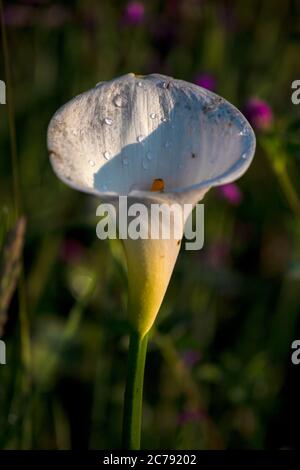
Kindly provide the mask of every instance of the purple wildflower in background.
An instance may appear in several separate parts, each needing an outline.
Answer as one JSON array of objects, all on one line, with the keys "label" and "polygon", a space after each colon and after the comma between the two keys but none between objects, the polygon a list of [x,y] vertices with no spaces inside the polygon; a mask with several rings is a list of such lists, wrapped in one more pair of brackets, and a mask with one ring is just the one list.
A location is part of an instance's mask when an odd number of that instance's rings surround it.
[{"label": "purple wildflower in background", "polygon": [[53,4],[46,9],[44,13],[41,17],[40,20],[43,26],[45,26],[51,28],[59,27],[64,25],[70,18],[70,14],[69,10],[65,7],[61,5],[57,4]]},{"label": "purple wildflower in background", "polygon": [[29,5],[12,5],[5,8],[4,15],[4,22],[8,25],[20,28],[23,27],[36,25],[46,27],[58,27],[64,25],[70,17],[70,11],[65,7],[59,4],[53,4],[46,8],[37,8],[39,2],[35,1],[36,2],[27,2]]},{"label": "purple wildflower in background", "polygon": [[230,248],[227,241],[223,239],[219,239],[221,240],[216,240],[209,245],[207,251],[206,249],[206,253],[205,260],[207,265],[211,268],[216,270],[218,269],[222,269],[228,265],[230,257]]},{"label": "purple wildflower in background", "polygon": [[219,196],[226,200],[228,203],[234,206],[238,206],[242,201],[243,197],[243,195],[240,189],[237,184],[233,183],[229,183],[221,186],[217,188]]},{"label": "purple wildflower in background", "polygon": [[5,8],[4,13],[4,20],[5,24],[16,27],[21,27],[28,26],[32,24],[33,8],[28,6],[22,5],[10,5]]},{"label": "purple wildflower in background", "polygon": [[22,0],[22,3],[33,6],[43,6],[48,3],[48,0]]},{"label": "purple wildflower in background", "polygon": [[186,366],[190,367],[194,367],[200,360],[201,358],[201,354],[199,351],[192,349],[188,350],[187,350],[182,353],[182,359]]},{"label": "purple wildflower in background", "polygon": [[264,131],[270,129],[272,125],[273,121],[273,113],[271,108],[267,102],[258,98],[250,98],[246,104],[244,109],[244,113],[250,123],[256,130],[260,130]]},{"label": "purple wildflower in background", "polygon": [[78,262],[83,258],[85,251],[85,249],[83,245],[78,241],[74,239],[65,239],[62,244],[60,250],[60,257],[63,262],[67,264],[74,264]]},{"label": "purple wildflower in background", "polygon": [[193,422],[198,422],[206,419],[207,416],[205,412],[199,409],[195,409],[193,410],[186,410],[181,413],[178,418],[178,424],[182,426],[183,425]]},{"label": "purple wildflower in background", "polygon": [[143,22],[145,14],[145,9],[144,5],[140,2],[136,1],[132,1],[127,4],[127,5],[125,9],[124,16],[125,22],[132,25],[137,25]]},{"label": "purple wildflower in background", "polygon": [[200,74],[195,77],[194,82],[197,85],[207,89],[207,90],[214,91],[215,91],[216,87],[216,81],[214,77],[210,74],[204,73],[205,74]]},{"label": "purple wildflower in background", "polygon": [[220,24],[224,29],[226,31],[230,33],[237,31],[241,28],[240,19],[237,17],[235,12],[230,3],[228,4],[221,4],[217,11],[219,18]]},{"label": "purple wildflower in background", "polygon": [[47,0],[22,0],[22,3],[24,3],[32,5],[38,5],[47,3]]}]

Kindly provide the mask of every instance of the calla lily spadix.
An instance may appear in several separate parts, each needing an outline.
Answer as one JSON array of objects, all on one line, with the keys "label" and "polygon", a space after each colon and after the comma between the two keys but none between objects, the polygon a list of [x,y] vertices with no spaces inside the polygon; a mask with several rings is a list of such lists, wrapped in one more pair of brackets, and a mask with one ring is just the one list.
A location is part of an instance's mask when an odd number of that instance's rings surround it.
[{"label": "calla lily spadix", "polygon": [[[76,97],[60,108],[51,120],[48,131],[48,147],[53,168],[59,178],[72,188],[98,196],[101,201],[113,203],[117,209],[120,196],[127,196],[128,206],[136,202],[142,202],[147,208],[156,203],[165,203],[168,208],[176,203],[182,206],[187,203],[194,207],[210,188],[234,181],[246,171],[253,159],[255,148],[255,135],[247,120],[234,106],[212,92],[187,82],[156,74],[141,77],[134,74],[128,74],[110,81],[99,83],[96,87]],[[129,355],[129,365],[125,400],[124,423],[124,445],[132,449],[139,448],[143,375],[147,333],[153,324],[167,289],[180,248],[180,240],[173,238],[161,239],[124,239],[123,243],[127,260],[129,293],[128,310],[133,332]]]},{"label": "calla lily spadix", "polygon": [[[157,74],[141,77],[134,74],[128,74],[112,81],[100,83],[94,88],[76,97],[59,109],[51,120],[48,131],[48,147],[53,168],[60,179],[73,188],[97,195],[100,200],[115,203],[120,195],[128,195],[128,203],[139,201],[147,205],[154,203],[197,203],[211,187],[231,182],[241,176],[251,163],[255,148],[255,136],[244,116],[232,105],[212,92],[190,83]],[[131,323],[139,333],[145,334],[152,326],[166,291],[181,245],[174,240],[136,240],[126,239],[124,243],[128,266],[129,298]],[[150,190],[157,179],[163,180],[163,190],[155,192]]]}]

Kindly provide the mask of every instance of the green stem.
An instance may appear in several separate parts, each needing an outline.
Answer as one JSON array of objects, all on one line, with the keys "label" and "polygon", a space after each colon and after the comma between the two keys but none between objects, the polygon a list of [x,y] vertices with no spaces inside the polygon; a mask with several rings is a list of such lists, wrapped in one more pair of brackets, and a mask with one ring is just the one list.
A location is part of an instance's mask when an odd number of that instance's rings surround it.
[{"label": "green stem", "polygon": [[294,212],[296,216],[300,219],[300,202],[299,197],[295,189],[291,180],[288,172],[286,166],[282,166],[281,171],[276,171],[279,181],[280,184],[288,202],[291,208]]},{"label": "green stem", "polygon": [[261,144],[276,176],[283,192],[290,207],[296,216],[300,219],[300,199],[288,171],[287,162],[287,158],[279,143],[276,141],[274,142],[267,139],[262,139]]},{"label": "green stem", "polygon": [[142,336],[134,331],[132,331],[130,337],[127,377],[124,403],[123,422],[123,448],[130,450],[140,450],[142,410],[143,384],[144,378],[144,371],[147,347],[148,339],[148,334]]}]

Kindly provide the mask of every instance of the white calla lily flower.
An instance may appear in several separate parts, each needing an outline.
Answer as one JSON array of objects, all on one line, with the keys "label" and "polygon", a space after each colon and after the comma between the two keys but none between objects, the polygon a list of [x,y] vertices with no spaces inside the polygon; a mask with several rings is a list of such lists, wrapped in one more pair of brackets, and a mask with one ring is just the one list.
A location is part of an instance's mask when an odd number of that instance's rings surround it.
[{"label": "white calla lily flower", "polygon": [[[253,159],[255,148],[255,135],[247,120],[234,106],[213,93],[196,85],[157,74],[141,77],[129,74],[111,81],[100,83],[94,88],[76,97],[57,111],[50,123],[48,131],[48,147],[53,168],[60,179],[75,189],[97,195],[101,201],[111,202],[117,206],[119,196],[128,195],[128,205],[134,202],[142,202],[148,207],[153,203],[166,203],[169,207],[174,203],[195,205],[211,187],[234,181],[246,171]],[[130,320],[135,330],[143,337],[152,326],[165,294],[179,251],[180,243],[172,237],[168,239],[125,239],[124,244],[128,266]]]}]

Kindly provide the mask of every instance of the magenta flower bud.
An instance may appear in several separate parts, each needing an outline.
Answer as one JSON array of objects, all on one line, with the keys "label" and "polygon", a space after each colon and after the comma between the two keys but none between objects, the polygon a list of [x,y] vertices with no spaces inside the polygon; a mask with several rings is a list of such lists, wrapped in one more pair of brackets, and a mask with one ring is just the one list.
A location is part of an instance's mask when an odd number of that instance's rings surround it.
[{"label": "magenta flower bud", "polygon": [[189,423],[194,423],[198,422],[203,421],[207,419],[207,415],[205,411],[204,410],[196,409],[187,409],[182,412],[178,417],[178,424],[182,426],[183,425],[185,425]]},{"label": "magenta flower bud", "polygon": [[182,354],[182,359],[185,365],[189,367],[193,367],[200,361],[201,357],[201,353],[199,351],[192,349],[191,349],[184,351]]},{"label": "magenta flower bud", "polygon": [[271,107],[263,100],[256,98],[250,98],[246,104],[244,111],[245,115],[251,124],[255,129],[264,131],[270,129],[272,125],[273,121],[273,113]]},{"label": "magenta flower bud", "polygon": [[127,4],[127,5],[125,9],[124,18],[127,23],[133,25],[137,25],[143,22],[145,14],[145,9],[144,5],[140,2],[136,1],[132,1]]},{"label": "magenta flower bud", "polygon": [[4,13],[4,21],[6,25],[17,27],[23,27],[32,25],[32,20],[33,12],[32,8],[24,5],[10,5],[5,8]]},{"label": "magenta flower bud", "polygon": [[205,74],[200,74],[195,77],[194,82],[195,84],[204,88],[208,90],[213,91],[216,89],[216,81],[214,77],[212,75],[204,73]]},{"label": "magenta flower bud", "polygon": [[49,8],[45,10],[44,14],[41,18],[41,24],[44,26],[51,28],[60,27],[64,25],[70,18],[70,12],[67,8],[59,4],[55,5],[56,4],[49,6]]},{"label": "magenta flower bud", "polygon": [[230,184],[223,185],[218,188],[219,195],[224,199],[230,204],[234,206],[238,206],[241,202],[243,198],[243,195],[240,189],[237,184],[233,183],[228,183]]},{"label": "magenta flower bud", "polygon": [[84,257],[85,249],[83,245],[81,243],[74,239],[67,239],[65,240],[64,240],[61,246],[60,253],[60,257],[63,262],[67,264],[77,263]]},{"label": "magenta flower bud", "polygon": [[206,261],[209,267],[215,270],[222,268],[227,265],[230,257],[230,248],[226,240],[219,239],[221,240],[215,240],[212,244],[208,246],[208,249],[206,253],[207,260]]}]

